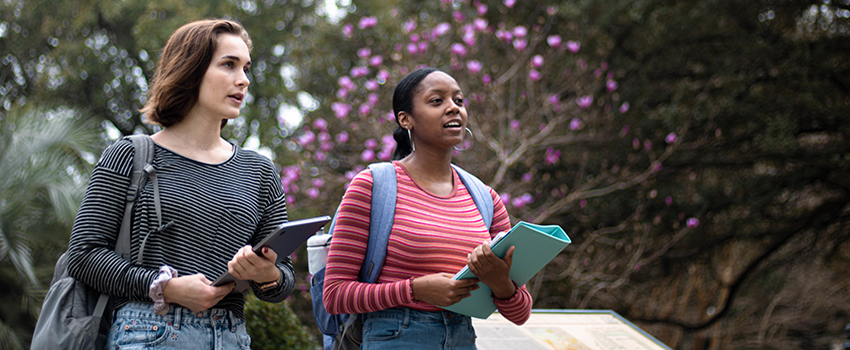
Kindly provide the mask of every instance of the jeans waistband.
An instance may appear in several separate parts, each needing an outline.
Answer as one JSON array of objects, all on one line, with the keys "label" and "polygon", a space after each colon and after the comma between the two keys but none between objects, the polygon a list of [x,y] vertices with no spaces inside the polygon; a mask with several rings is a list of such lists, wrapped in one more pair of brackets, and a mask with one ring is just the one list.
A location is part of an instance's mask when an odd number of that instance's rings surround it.
[{"label": "jeans waistband", "polygon": [[173,325],[174,329],[179,329],[180,325],[185,325],[190,324],[208,326],[228,326],[231,330],[235,331],[236,326],[245,321],[235,315],[233,312],[226,309],[210,309],[199,312],[194,312],[186,308],[172,305],[168,313],[164,315],[156,315],[153,309],[153,303],[141,302],[131,302],[118,309],[115,313],[115,318],[126,318],[133,319],[135,318],[160,321]]},{"label": "jeans waistband", "polygon": [[393,308],[364,314],[368,318],[374,317],[379,318],[393,318],[405,320],[404,324],[407,324],[407,320],[413,320],[423,322],[456,323],[460,323],[466,321],[471,323],[471,317],[448,311],[424,311],[407,308]]}]

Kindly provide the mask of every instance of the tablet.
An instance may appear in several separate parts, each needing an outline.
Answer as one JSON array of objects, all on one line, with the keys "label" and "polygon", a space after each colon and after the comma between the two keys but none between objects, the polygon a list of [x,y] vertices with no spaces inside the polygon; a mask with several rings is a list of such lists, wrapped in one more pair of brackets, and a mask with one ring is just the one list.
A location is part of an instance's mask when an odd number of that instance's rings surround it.
[{"label": "tablet", "polygon": [[[309,238],[325,225],[330,222],[332,218],[329,215],[311,218],[286,222],[280,225],[270,234],[257,244],[253,246],[253,251],[262,257],[262,248],[268,247],[276,252],[278,257],[276,263],[278,263],[291,254]],[[214,286],[220,286],[233,282],[237,282],[233,292],[242,292],[250,287],[249,281],[244,280],[240,280],[225,271],[211,284]]]}]

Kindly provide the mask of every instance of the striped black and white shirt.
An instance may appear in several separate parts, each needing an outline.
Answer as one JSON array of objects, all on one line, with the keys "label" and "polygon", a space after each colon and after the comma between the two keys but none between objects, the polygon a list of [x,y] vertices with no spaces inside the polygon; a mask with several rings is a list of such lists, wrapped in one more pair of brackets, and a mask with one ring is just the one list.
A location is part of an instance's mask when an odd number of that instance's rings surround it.
[{"label": "striped black and white shirt", "polygon": [[[95,168],[74,224],[69,245],[69,271],[72,276],[101,292],[115,296],[115,309],[131,301],[152,301],[148,295],[150,285],[157,275],[160,266],[168,265],[176,269],[180,276],[200,273],[213,281],[227,269],[227,263],[242,246],[257,243],[277,226],[287,220],[285,200],[278,172],[270,160],[254,152],[235,146],[232,157],[221,164],[206,164],[182,156],[156,144],[153,161],[158,180],[163,224],[173,220],[175,224],[161,232],[151,233],[145,245],[143,262],[140,267],[121,258],[113,251],[123,216],[125,199],[133,164],[134,148],[130,140],[121,140],[107,148]],[[131,248],[134,262],[145,234],[158,227],[154,204],[152,183],[148,180],[133,209]],[[279,303],[290,294],[294,286],[294,274],[291,261],[288,257],[279,266],[284,282],[278,288],[261,293],[252,282],[253,292],[262,300]],[[232,292],[214,307],[229,309],[244,319],[244,295]]]}]

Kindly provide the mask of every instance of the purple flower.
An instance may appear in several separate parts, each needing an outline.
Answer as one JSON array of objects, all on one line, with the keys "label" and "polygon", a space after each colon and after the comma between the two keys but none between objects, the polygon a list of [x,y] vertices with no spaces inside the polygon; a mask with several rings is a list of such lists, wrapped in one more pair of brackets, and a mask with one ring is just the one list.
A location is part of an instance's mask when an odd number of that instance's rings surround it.
[{"label": "purple flower", "polygon": [[568,127],[572,130],[576,130],[580,129],[583,125],[579,118],[573,118],[570,123]]},{"label": "purple flower", "polygon": [[363,29],[373,27],[377,24],[377,20],[376,17],[362,17],[359,22],[358,24],[358,28]]},{"label": "purple flower", "polygon": [[365,59],[371,55],[371,49],[368,47],[363,47],[365,48],[358,49],[357,53],[358,57],[363,58]]},{"label": "purple flower", "polygon": [[516,4],[516,0],[504,0],[504,2],[503,2],[506,7],[511,8]]},{"label": "purple flower", "polygon": [[527,34],[527,29],[523,26],[516,26],[513,31],[513,35],[517,38],[524,38]]},{"label": "purple flower", "polygon": [[346,98],[348,94],[348,90],[344,88],[342,88],[337,91],[336,96],[341,99],[342,99]]},{"label": "purple flower", "polygon": [[558,150],[554,150],[552,147],[548,147],[546,151],[545,158],[545,163],[548,164],[552,164],[556,163],[559,159],[562,153]]},{"label": "purple flower", "polygon": [[386,115],[385,119],[389,122],[395,120],[395,115],[393,111],[389,111]]},{"label": "purple flower", "polygon": [[514,207],[518,209],[522,208],[525,204],[525,202],[520,198],[514,198],[511,202],[511,203]]},{"label": "purple flower", "polygon": [[382,56],[378,55],[375,55],[369,60],[369,64],[376,67],[381,65],[383,63],[383,59]]},{"label": "purple flower", "polygon": [[497,38],[497,39],[502,40],[506,42],[510,42],[513,38],[513,34],[507,31],[500,29],[498,30],[497,30],[495,34]]},{"label": "purple flower", "polygon": [[666,143],[671,144],[676,142],[678,138],[677,139],[677,135],[673,132],[672,132],[668,134],[665,139]]},{"label": "purple flower", "polygon": [[618,84],[616,81],[612,80],[608,80],[606,84],[606,87],[608,92],[612,92],[618,88]]},{"label": "purple flower", "polygon": [[562,42],[562,40],[561,36],[557,35],[552,35],[548,37],[547,38],[547,42],[550,46],[554,48],[558,48]]},{"label": "purple flower", "polygon": [[[320,149],[325,152],[327,152],[333,149],[333,144],[329,142],[321,142],[320,145]],[[316,156],[317,160],[322,161],[326,158],[324,153],[321,154],[321,159],[319,159],[319,153],[317,152]]]},{"label": "purple flower", "polygon": [[331,137],[330,136],[326,131],[323,131],[319,133],[317,139],[320,142],[326,142],[330,141]]},{"label": "purple flower", "polygon": [[412,43],[416,43],[420,41],[420,37],[419,35],[414,33],[410,35],[410,40]]},{"label": "purple flower", "polygon": [[668,206],[672,205],[673,200],[672,196],[667,196],[665,199],[665,204]]},{"label": "purple flower", "polygon": [[418,43],[418,50],[421,54],[421,52],[425,52],[428,48],[428,43],[423,41]]},{"label": "purple flower", "polygon": [[516,130],[518,130],[520,127],[520,122],[517,120],[511,120],[509,123],[510,128]]},{"label": "purple flower", "polygon": [[369,73],[369,69],[367,67],[363,66],[361,67],[353,67],[350,72],[351,77],[355,78],[367,75]]},{"label": "purple flower", "polygon": [[349,38],[351,38],[353,33],[353,27],[351,24],[347,24],[343,26],[342,30],[344,37]]},{"label": "purple flower", "polygon": [[548,102],[553,105],[559,103],[559,95],[557,94],[550,94],[548,98]]},{"label": "purple flower", "polygon": [[530,70],[528,75],[530,80],[534,81],[538,81],[540,80],[542,76],[540,72],[534,69]]},{"label": "purple flower", "polygon": [[369,139],[364,142],[365,147],[366,147],[369,149],[375,149],[377,146],[377,141],[374,139]]},{"label": "purple flower", "polygon": [[364,116],[369,114],[372,110],[371,106],[365,103],[361,105],[360,106],[358,111],[360,115]]},{"label": "purple flower", "polygon": [[299,145],[300,143],[303,147],[315,141],[316,140],[315,135],[312,131],[307,131],[298,138]]},{"label": "purple flower", "polygon": [[453,14],[453,19],[454,17],[455,21],[460,22],[464,21],[464,17],[462,13],[459,11],[454,11]]},{"label": "purple flower", "polygon": [[625,125],[621,130],[620,135],[621,137],[627,135],[630,129],[628,125]]},{"label": "purple flower", "polygon": [[464,56],[467,54],[467,50],[465,46],[463,44],[457,43],[453,43],[451,46],[451,52],[460,56]]},{"label": "purple flower", "polygon": [[585,208],[587,205],[587,200],[585,199],[581,199],[579,203],[581,208]]},{"label": "purple flower", "polygon": [[370,162],[374,160],[376,155],[374,151],[370,149],[367,149],[363,151],[361,155],[361,159],[366,162]]},{"label": "purple flower", "polygon": [[491,81],[492,80],[490,75],[489,74],[485,74],[482,78],[482,82],[485,84],[489,84]]},{"label": "purple flower", "polygon": [[396,146],[396,142],[391,134],[387,134],[389,135],[384,135],[381,140],[382,145],[383,143],[384,148],[393,148]]},{"label": "purple flower", "polygon": [[352,82],[351,78],[347,76],[343,76],[338,79],[338,82],[340,86],[348,90],[354,90],[357,86]]},{"label": "purple flower", "polygon": [[480,18],[476,18],[473,22],[474,29],[477,31],[483,31],[487,30],[488,26],[488,21],[485,19]]},{"label": "purple flower", "polygon": [[644,149],[647,150],[647,151],[652,149],[652,141],[648,139],[644,141]]},{"label": "purple flower", "polygon": [[465,31],[463,35],[462,39],[467,46],[474,46],[475,44],[475,35],[473,31]]},{"label": "purple flower", "polygon": [[374,93],[372,93],[367,96],[367,101],[371,106],[375,106],[378,103],[379,99],[378,95]]},{"label": "purple flower", "polygon": [[693,228],[698,226],[699,224],[699,220],[696,218],[692,218],[694,217],[687,219],[686,224],[688,228]]},{"label": "purple flower", "polygon": [[367,81],[364,86],[367,90],[373,91],[379,88],[379,84],[373,79],[371,79]]},{"label": "purple flower", "polygon": [[403,24],[403,29],[404,33],[408,33],[412,31],[417,27],[417,23],[415,21],[409,20]]},{"label": "purple flower", "polygon": [[314,128],[316,128],[320,130],[326,130],[327,126],[327,122],[323,119],[321,118],[317,118],[313,123]]},{"label": "purple flower", "polygon": [[475,74],[479,73],[482,69],[483,67],[481,63],[476,60],[472,60],[467,62],[467,67],[470,72],[470,73]]},{"label": "purple flower", "polygon": [[410,54],[417,54],[418,52],[418,45],[415,43],[408,43],[407,45],[407,49]]},{"label": "purple flower", "polygon": [[488,6],[485,4],[481,4],[477,6],[477,13],[482,16],[486,14],[488,9]]},{"label": "purple flower", "polygon": [[345,143],[349,140],[349,136],[347,132],[345,131],[341,131],[340,133],[335,136],[335,140],[339,143]]},{"label": "purple flower", "polygon": [[580,42],[574,41],[573,42],[572,40],[567,42],[567,47],[569,51],[573,53],[577,53],[579,51],[580,47]]},{"label": "purple flower", "polygon": [[538,68],[539,68],[543,65],[544,61],[544,58],[540,55],[535,55],[532,59],[532,63],[533,67]]},{"label": "purple flower", "polygon": [[311,198],[312,199],[314,199],[318,197],[320,192],[319,191],[319,190],[315,188],[311,188],[306,191],[307,196]]},{"label": "purple flower", "polygon": [[587,95],[582,97],[577,98],[576,102],[580,108],[586,108],[592,105],[593,100],[593,96],[591,95]]},{"label": "purple flower", "polygon": [[444,22],[439,24],[434,28],[433,33],[437,36],[442,36],[449,32],[451,30],[451,26],[448,22]]},{"label": "purple flower", "polygon": [[347,117],[347,116],[350,111],[352,107],[350,104],[343,103],[339,102],[334,102],[331,106],[331,107],[334,112],[336,116],[336,117],[341,119]]},{"label": "purple flower", "polygon": [[391,75],[385,70],[380,70],[377,74],[376,76],[376,80],[381,84],[385,83],[389,77]]},{"label": "purple flower", "polygon": [[633,147],[636,151],[640,146],[640,142],[638,138],[634,138],[632,142]]},{"label": "purple flower", "polygon": [[515,39],[513,42],[513,47],[519,51],[523,51],[527,46],[527,40],[523,39]]},{"label": "purple flower", "polygon": [[527,182],[531,181],[533,178],[533,176],[530,171],[526,173],[521,176],[522,181]]},{"label": "purple flower", "polygon": [[[326,160],[327,156],[324,152],[325,151],[316,151],[314,155],[314,159],[318,162],[322,162]],[[320,148],[327,148],[327,150],[332,149],[333,145],[328,143],[326,144],[321,144]]]},{"label": "purple flower", "polygon": [[619,111],[621,113],[625,113],[629,111],[630,106],[628,102],[625,102],[620,106]]}]

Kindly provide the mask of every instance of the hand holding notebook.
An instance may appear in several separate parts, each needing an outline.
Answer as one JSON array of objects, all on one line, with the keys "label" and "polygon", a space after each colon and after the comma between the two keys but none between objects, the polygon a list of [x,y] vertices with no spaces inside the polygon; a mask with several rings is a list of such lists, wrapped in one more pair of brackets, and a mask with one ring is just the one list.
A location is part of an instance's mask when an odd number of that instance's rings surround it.
[{"label": "hand holding notebook", "polygon": [[[494,237],[490,244],[492,251],[500,258],[504,258],[507,251],[511,246],[515,247],[510,274],[511,279],[519,286],[524,285],[571,242],[561,227],[556,225],[537,225],[519,221],[509,232]],[[472,292],[470,297],[466,298],[455,304],[443,308],[447,310],[478,318],[486,319],[496,308],[491,296],[492,290],[483,283],[479,282],[479,289]],[[475,277],[467,265],[455,275],[453,279],[465,279]]]}]

